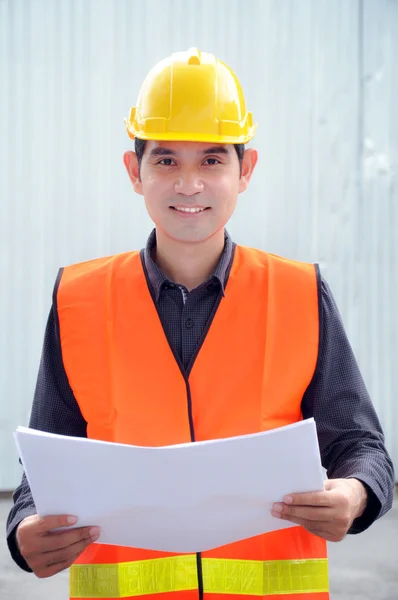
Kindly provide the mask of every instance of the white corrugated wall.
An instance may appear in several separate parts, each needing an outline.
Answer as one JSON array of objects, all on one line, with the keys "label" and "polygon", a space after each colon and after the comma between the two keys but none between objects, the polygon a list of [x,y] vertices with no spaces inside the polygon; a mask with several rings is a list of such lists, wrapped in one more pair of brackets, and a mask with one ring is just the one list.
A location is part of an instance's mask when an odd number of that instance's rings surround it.
[{"label": "white corrugated wall", "polygon": [[229,229],[237,241],[301,260],[318,261],[335,294],[365,378],[382,421],[393,458],[398,465],[398,412],[396,399],[398,352],[398,277],[397,273],[398,245],[398,4],[397,0],[173,0],[0,0],[0,490],[13,488],[21,477],[12,438],[12,429],[28,420],[53,283],[59,266],[142,246],[151,227],[141,198],[134,195],[121,161],[123,151],[131,146],[122,122],[136,98],[140,84],[152,64],[174,51],[196,45],[221,57],[236,70],[246,91],[247,102],[259,123],[256,145],[260,152],[260,163],[249,191],[242,197]]}]

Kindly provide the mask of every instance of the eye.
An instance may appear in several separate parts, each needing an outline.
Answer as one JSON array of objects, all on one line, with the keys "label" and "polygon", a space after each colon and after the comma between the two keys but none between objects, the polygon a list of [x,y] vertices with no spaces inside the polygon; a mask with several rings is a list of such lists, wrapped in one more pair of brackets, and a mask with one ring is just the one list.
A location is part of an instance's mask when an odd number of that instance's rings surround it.
[{"label": "eye", "polygon": [[219,160],[215,158],[207,158],[205,161],[205,165],[206,163],[210,166],[218,164],[221,164]]},{"label": "eye", "polygon": [[174,162],[173,159],[169,158],[165,158],[161,160],[160,160],[157,164],[165,166],[172,166],[173,162]]}]

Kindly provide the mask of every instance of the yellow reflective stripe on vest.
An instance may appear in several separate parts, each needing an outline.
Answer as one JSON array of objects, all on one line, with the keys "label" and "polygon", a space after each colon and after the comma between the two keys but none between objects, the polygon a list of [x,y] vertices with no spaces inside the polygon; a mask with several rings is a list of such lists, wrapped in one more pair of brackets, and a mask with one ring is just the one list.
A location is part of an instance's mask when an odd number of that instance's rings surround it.
[{"label": "yellow reflective stripe on vest", "polygon": [[163,592],[195,590],[198,586],[196,555],[184,555],[175,557],[109,564],[72,565],[70,572],[70,598],[126,598]]},{"label": "yellow reflective stripe on vest", "polygon": [[328,564],[327,559],[257,561],[222,559],[203,559],[203,568],[204,592],[219,594],[256,595],[261,596],[281,594],[290,594],[324,592],[328,592]]},{"label": "yellow reflective stripe on vest", "polygon": [[[112,564],[80,564],[72,566],[70,572],[70,598],[126,598],[168,592],[174,592],[194,590],[198,587],[196,563],[196,555],[187,555],[167,558]],[[202,560],[204,592],[218,594],[257,595],[259,596],[323,592],[328,592],[328,559],[257,561],[226,559],[206,559]]]}]

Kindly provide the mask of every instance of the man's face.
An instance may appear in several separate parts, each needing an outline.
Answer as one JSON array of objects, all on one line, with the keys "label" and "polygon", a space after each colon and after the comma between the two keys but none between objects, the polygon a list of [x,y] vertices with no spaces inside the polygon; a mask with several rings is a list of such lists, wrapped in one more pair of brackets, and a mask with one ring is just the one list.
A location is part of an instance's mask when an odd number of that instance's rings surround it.
[{"label": "man's face", "polygon": [[137,158],[133,152],[126,152],[124,161],[136,192],[144,196],[148,213],[158,229],[162,230],[168,237],[181,242],[198,242],[206,240],[224,228],[234,211],[238,194],[246,189],[253,169],[257,160],[256,150],[246,150],[241,173],[238,157],[234,145],[220,145],[212,143],[180,142],[162,142],[148,141],[146,145],[139,176]]}]

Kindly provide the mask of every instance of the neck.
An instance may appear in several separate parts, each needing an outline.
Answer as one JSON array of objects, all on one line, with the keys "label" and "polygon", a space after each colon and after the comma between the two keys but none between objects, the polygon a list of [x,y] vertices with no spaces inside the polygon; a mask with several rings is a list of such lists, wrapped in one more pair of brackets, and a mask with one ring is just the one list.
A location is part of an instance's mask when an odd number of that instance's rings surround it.
[{"label": "neck", "polygon": [[154,257],[155,262],[170,281],[183,285],[190,291],[209,279],[213,273],[219,261],[224,248],[225,239],[224,229],[220,230],[217,234],[206,240],[201,242],[180,242],[172,239],[167,236],[161,231],[157,229],[156,234],[157,242]]}]

